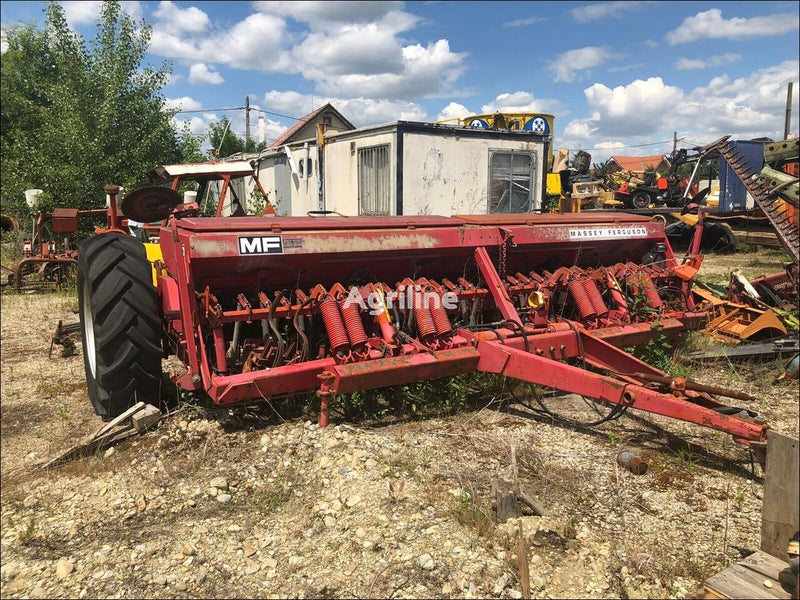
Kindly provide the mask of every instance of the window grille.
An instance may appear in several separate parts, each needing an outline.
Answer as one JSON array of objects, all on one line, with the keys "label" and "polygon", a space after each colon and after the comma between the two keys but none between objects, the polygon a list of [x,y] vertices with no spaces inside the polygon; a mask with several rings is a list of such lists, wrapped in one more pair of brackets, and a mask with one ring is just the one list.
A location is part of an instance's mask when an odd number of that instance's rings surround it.
[{"label": "window grille", "polygon": [[389,144],[385,145],[362,148],[358,149],[358,170],[359,184],[358,191],[360,215],[391,215],[390,204],[391,193],[390,180]]}]

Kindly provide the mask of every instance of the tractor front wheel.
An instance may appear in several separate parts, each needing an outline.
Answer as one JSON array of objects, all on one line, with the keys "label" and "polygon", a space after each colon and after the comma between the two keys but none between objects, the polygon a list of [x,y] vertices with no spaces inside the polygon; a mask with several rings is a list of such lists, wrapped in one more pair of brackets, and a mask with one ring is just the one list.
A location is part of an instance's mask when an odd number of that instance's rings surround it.
[{"label": "tractor front wheel", "polygon": [[153,285],[151,267],[142,244],[133,237],[115,233],[99,234],[85,241],[79,249],[78,272],[78,297],[84,361],[88,394],[96,413],[106,421],[115,418],[139,400],[159,406],[162,349],[161,344],[161,320],[159,315],[157,291]]},{"label": "tractor front wheel", "polygon": [[636,191],[631,196],[631,200],[632,208],[637,209],[645,209],[650,205],[651,201],[650,195],[646,192],[642,191]]}]

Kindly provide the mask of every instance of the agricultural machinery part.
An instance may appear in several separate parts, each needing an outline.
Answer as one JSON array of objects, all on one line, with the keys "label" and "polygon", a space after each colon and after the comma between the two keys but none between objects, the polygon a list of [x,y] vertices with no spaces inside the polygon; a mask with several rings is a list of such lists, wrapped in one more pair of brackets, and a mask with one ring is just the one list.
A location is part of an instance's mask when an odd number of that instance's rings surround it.
[{"label": "agricultural machinery part", "polygon": [[[660,224],[636,215],[579,213],[441,216],[170,218],[158,235],[163,259],[155,261],[156,287],[143,246],[130,237],[111,232],[93,237],[82,244],[78,267],[80,318],[89,397],[99,415],[109,420],[137,401],[157,403],[163,355],[175,353],[187,370],[173,379],[182,390],[204,392],[216,405],[229,406],[316,391],[320,401],[320,425],[327,425],[338,395],[478,372],[499,374],[531,384],[534,388],[579,395],[613,419],[632,407],[723,431],[745,445],[764,442],[767,426],[757,413],[719,401],[699,383],[673,378],[620,349],[664,336],[671,339],[705,324],[707,315],[696,308],[691,289],[702,255],[679,265]],[[736,391],[715,389],[716,396],[737,397]]]}]

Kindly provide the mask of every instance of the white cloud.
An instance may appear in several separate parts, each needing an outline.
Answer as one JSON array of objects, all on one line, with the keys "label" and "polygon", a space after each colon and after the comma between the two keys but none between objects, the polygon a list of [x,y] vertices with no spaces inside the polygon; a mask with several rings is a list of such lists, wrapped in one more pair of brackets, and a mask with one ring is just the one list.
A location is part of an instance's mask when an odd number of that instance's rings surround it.
[{"label": "white cloud", "polygon": [[546,20],[542,17],[531,16],[531,17],[517,19],[503,23],[503,27],[523,27],[545,21]]},{"label": "white cloud", "polygon": [[293,116],[299,118],[324,104],[329,102],[357,127],[400,120],[417,121],[424,121],[428,118],[425,109],[418,104],[411,102],[397,101],[359,97],[351,98],[341,98],[326,96],[312,96],[292,91],[282,92],[273,90],[264,95],[264,103],[270,111]]},{"label": "white cloud", "polygon": [[518,91],[513,93],[502,93],[496,96],[495,100],[482,106],[481,113],[488,113],[497,111],[506,112],[541,112],[550,113],[561,107],[558,101],[537,99],[532,93],[522,91]]},{"label": "white cloud", "polygon": [[735,17],[728,19],[723,19],[721,10],[714,8],[686,18],[679,27],[667,33],[665,37],[671,45],[675,45],[695,41],[701,39],[745,39],[779,35],[797,30],[799,28],[797,14],[778,14],[760,17],[745,18]]},{"label": "white cloud", "polygon": [[435,119],[437,121],[456,119],[464,118],[475,113],[461,104],[455,102],[451,102],[442,109]]},{"label": "white cloud", "polygon": [[591,120],[587,119],[577,119],[568,122],[564,129],[564,135],[566,139],[575,140],[591,140],[596,132],[597,128],[591,125]]},{"label": "white cloud", "polygon": [[189,39],[184,40],[170,32],[159,28],[160,27],[154,27],[151,37],[149,49],[151,53],[162,56],[170,57],[174,59],[192,59],[201,58],[198,44]]},{"label": "white cloud", "polygon": [[[788,82],[794,82],[793,87],[797,90],[800,61],[786,61],[778,65],[760,70],[749,76],[734,79],[724,76],[713,78],[707,86],[694,89],[673,111],[675,122],[683,122],[684,130],[689,123],[700,129],[696,137],[702,137],[701,142],[709,142],[723,135],[731,134],[736,139],[750,139],[763,136],[779,139],[783,137]],[[797,114],[799,101],[794,93],[793,114]]]},{"label": "white cloud", "polygon": [[79,0],[69,0],[60,3],[64,10],[66,19],[71,27],[94,24],[99,18],[102,2],[98,0],[89,0],[85,1]]},{"label": "white cloud", "polygon": [[[98,21],[100,17],[102,5],[102,1],[98,0],[67,0],[60,3],[64,10],[67,23],[73,28],[85,25],[92,25]],[[121,10],[135,20],[141,19],[143,14],[139,1],[122,1],[120,5]]]},{"label": "white cloud", "polygon": [[184,124],[188,126],[191,133],[197,136],[207,134],[210,121],[215,119],[209,119],[205,117],[197,116],[192,116],[188,118],[182,119],[177,117],[173,118],[173,126],[178,131],[182,131]]},{"label": "white cloud", "polygon": [[600,142],[596,143],[594,147],[597,149],[613,150],[617,150],[621,149],[625,147],[621,142],[611,141],[606,141],[604,142]]},{"label": "white cloud", "polygon": [[219,72],[209,70],[208,66],[204,63],[196,63],[190,67],[188,82],[194,85],[219,85],[225,82]]},{"label": "white cloud", "polygon": [[586,70],[600,65],[610,59],[620,57],[606,47],[589,46],[582,48],[568,51],[558,56],[548,68],[555,73],[554,81],[568,83],[574,81],[576,76],[576,72]]},{"label": "white cloud", "polygon": [[199,46],[204,57],[209,57],[209,62],[223,63],[239,69],[255,69],[265,71],[272,71],[280,69],[281,42],[285,35],[285,23],[282,19],[269,15],[256,13],[236,24],[231,30],[205,40]]},{"label": "white cloud", "polygon": [[374,75],[354,73],[331,77],[324,74],[317,82],[319,91],[330,96],[344,97],[363,96],[398,100],[420,97],[436,97],[452,91],[452,86],[466,68],[463,63],[467,53],[455,53],[451,51],[447,40],[441,40],[424,47],[417,44],[402,48],[403,67],[400,73],[386,72]]},{"label": "white cloud", "polygon": [[334,34],[312,33],[291,51],[292,57],[298,61],[298,69],[306,77],[312,79],[322,79],[334,75],[358,73],[364,75],[401,72],[403,67],[402,50],[392,32],[380,29],[373,24],[363,26],[352,26],[344,28]]},{"label": "white cloud", "polygon": [[737,62],[741,60],[741,55],[732,53],[727,53],[722,55],[717,55],[711,56],[705,59],[695,59],[681,58],[677,60],[674,67],[678,70],[695,70],[720,66]]},{"label": "white cloud", "polygon": [[580,23],[585,23],[596,20],[608,18],[619,18],[632,12],[649,3],[647,2],[625,1],[617,1],[613,2],[597,2],[572,9],[570,12],[574,19]]},{"label": "white cloud", "polygon": [[[800,61],[791,60],[758,71],[748,76],[733,79],[727,76],[713,77],[706,85],[687,91],[666,84],[658,77],[640,80],[611,89],[599,82],[589,87],[584,92],[593,114],[588,117],[569,121],[557,139],[557,145],[573,148],[592,148],[593,162],[602,162],[613,154],[635,155],[668,152],[672,149],[672,139],[675,132],[685,140],[684,145],[703,145],[725,135],[744,140],[765,136],[780,140],[783,135],[786,96],[789,81],[797,88]],[[800,110],[800,100],[795,94],[792,109],[794,115]],[[795,115],[791,124],[796,131],[798,119]]]},{"label": "white cloud", "polygon": [[185,9],[180,8],[170,1],[161,1],[158,8],[153,14],[155,18],[163,22],[165,27],[169,27],[173,30],[194,33],[199,33],[205,31],[210,23],[210,19],[206,13],[198,8],[193,6]]},{"label": "white cloud", "polygon": [[355,23],[368,23],[380,20],[391,13],[402,9],[404,2],[392,1],[371,2],[353,1],[327,2],[307,1],[295,1],[260,1],[252,2],[252,6],[258,11],[309,23],[316,28],[323,28],[328,26]]},{"label": "white cloud", "polygon": [[149,50],[156,54],[180,60],[222,64],[241,69],[251,69],[268,72],[278,72],[286,69],[285,54],[281,46],[286,34],[286,24],[281,18],[270,15],[254,13],[228,30],[217,30],[212,34],[200,36],[196,38],[183,36],[184,32],[178,31],[162,22],[154,27]]},{"label": "white cloud", "polygon": [[330,102],[357,127],[361,127],[377,123],[385,123],[399,120],[410,121],[427,121],[427,112],[423,107],[413,102],[395,101],[386,99],[378,100],[363,97],[350,99],[334,99]]},{"label": "white cloud", "polygon": [[[204,63],[218,73],[222,67],[299,75],[313,84],[318,94],[334,97],[372,97],[395,101],[406,101],[421,97],[437,97],[455,93],[454,84],[466,69],[466,53],[452,52],[447,39],[425,44],[404,44],[401,35],[419,23],[420,18],[400,10],[402,3],[324,2],[258,2],[253,4],[258,11],[227,29],[217,29],[202,36],[194,36],[160,21],[154,28],[151,43],[151,52],[187,63]],[[309,23],[310,31],[289,30],[288,18]],[[178,10],[171,2],[162,2],[158,13],[164,18]]]},{"label": "white cloud", "polygon": [[611,89],[603,84],[597,83],[583,91],[589,106],[597,113],[592,119],[592,124],[599,134],[619,137],[632,136],[647,137],[661,130],[666,115],[672,114],[676,105],[683,100],[684,94],[678,87],[665,85],[661,77],[653,77],[646,80],[636,80],[625,86],[619,86]]},{"label": "white cloud", "polygon": [[313,97],[293,91],[288,91],[282,92],[273,90],[264,94],[264,101],[266,108],[272,111],[297,118],[299,118],[328,101],[319,97]]},{"label": "white cloud", "polygon": [[165,98],[165,103],[168,108],[177,109],[181,111],[198,110],[202,109],[202,103],[190,97],[185,96],[178,98]]}]

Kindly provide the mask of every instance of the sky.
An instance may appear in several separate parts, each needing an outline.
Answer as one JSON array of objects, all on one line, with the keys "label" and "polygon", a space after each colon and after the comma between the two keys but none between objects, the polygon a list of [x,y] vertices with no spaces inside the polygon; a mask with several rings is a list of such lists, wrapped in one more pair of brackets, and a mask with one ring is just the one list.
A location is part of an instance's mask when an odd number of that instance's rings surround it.
[{"label": "sky", "polygon": [[[229,117],[232,131],[243,139],[246,131],[245,104],[249,99],[251,137],[270,143],[299,118],[330,101],[356,128],[399,120],[429,122],[491,112],[541,112],[554,115],[554,147],[588,151],[596,164],[613,155],[634,156],[670,153],[677,137],[677,148],[694,148],[730,134],[733,139],[784,138],[789,87],[792,83],[791,132],[798,135],[800,111],[800,4],[796,1],[729,2],[656,1],[596,2],[443,2],[165,1],[161,2],[121,2],[125,11],[153,26],[147,61],[172,64],[171,81],[162,91],[169,105],[179,109],[178,124],[188,123],[195,134],[207,133],[209,122]],[[16,23],[44,24],[43,2],[0,1],[2,30]],[[101,2],[63,2],[70,25],[88,41],[92,40]]]}]

